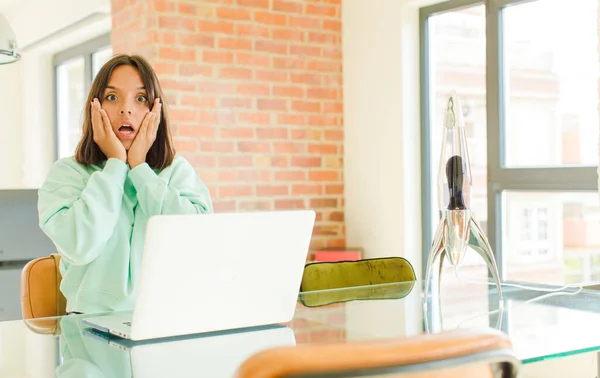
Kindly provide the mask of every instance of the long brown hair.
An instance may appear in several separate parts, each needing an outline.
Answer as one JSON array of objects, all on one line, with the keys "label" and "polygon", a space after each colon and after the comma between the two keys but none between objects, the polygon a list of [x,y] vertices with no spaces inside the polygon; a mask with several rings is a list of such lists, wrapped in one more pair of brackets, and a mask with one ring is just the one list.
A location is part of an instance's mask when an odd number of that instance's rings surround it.
[{"label": "long brown hair", "polygon": [[104,92],[115,68],[122,65],[128,65],[134,67],[139,73],[146,91],[149,104],[153,104],[155,99],[159,97],[162,104],[161,117],[156,139],[147,154],[146,161],[151,168],[161,170],[171,165],[175,155],[169,124],[168,112],[165,98],[156,73],[147,61],[142,56],[121,54],[114,56],[104,64],[96,76],[91,86],[84,110],[83,135],[76,149],[75,158],[79,164],[93,164],[98,165],[108,159],[93,139],[93,134],[91,112],[91,103],[95,97],[102,102]]}]

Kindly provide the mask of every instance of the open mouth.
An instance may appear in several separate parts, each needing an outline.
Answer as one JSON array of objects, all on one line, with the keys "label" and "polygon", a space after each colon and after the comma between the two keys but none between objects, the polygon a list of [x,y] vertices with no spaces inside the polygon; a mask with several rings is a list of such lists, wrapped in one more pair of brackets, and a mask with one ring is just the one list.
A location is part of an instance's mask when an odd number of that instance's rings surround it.
[{"label": "open mouth", "polygon": [[126,134],[131,133],[134,131],[132,127],[128,125],[123,125],[119,128],[119,132]]},{"label": "open mouth", "polygon": [[129,139],[135,136],[135,132],[134,128],[130,125],[128,124],[124,124],[119,127],[118,132],[121,137],[125,139]]}]

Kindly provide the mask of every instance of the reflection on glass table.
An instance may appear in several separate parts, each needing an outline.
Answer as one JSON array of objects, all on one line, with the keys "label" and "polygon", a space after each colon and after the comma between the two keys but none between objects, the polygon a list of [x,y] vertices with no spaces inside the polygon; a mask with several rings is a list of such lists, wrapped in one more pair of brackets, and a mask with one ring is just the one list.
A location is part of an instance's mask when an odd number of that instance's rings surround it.
[{"label": "reflection on glass table", "polygon": [[600,292],[577,287],[508,282],[502,282],[504,300],[499,302],[496,289],[491,281],[451,281],[442,286],[440,298],[429,298],[423,301],[423,282],[388,284],[375,287],[358,287],[338,290],[337,299],[334,291],[300,293],[300,303],[330,302],[319,309],[302,307],[297,310],[296,318],[303,318],[328,324],[342,324],[347,340],[396,337],[468,327],[489,327],[498,329],[508,334],[521,361],[527,363],[591,351],[600,350],[600,330],[596,326],[600,320]]},{"label": "reflection on glass table", "polygon": [[184,376],[191,371],[197,376],[231,377],[236,368],[246,357],[270,346],[398,338],[467,327],[497,328],[508,334],[519,359],[526,364],[544,359],[556,359],[570,355],[600,350],[600,292],[573,287],[503,283],[503,299],[501,312],[494,286],[482,281],[447,281],[435,307],[429,297],[428,311],[424,311],[421,281],[300,293],[294,319],[288,324],[241,330],[131,343],[90,330],[80,321],[89,315],[75,315],[58,318],[23,321],[0,322],[0,376],[21,377],[79,377]]}]

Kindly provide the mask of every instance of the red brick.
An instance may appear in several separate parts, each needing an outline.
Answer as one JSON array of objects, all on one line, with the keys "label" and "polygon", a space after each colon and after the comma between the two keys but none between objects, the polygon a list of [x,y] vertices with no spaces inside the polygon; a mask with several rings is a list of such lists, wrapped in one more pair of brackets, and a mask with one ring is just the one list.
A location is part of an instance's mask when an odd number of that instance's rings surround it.
[{"label": "red brick", "polygon": [[313,208],[337,208],[338,206],[338,200],[334,198],[318,198],[316,199],[311,199],[310,202],[310,207]]},{"label": "red brick", "polygon": [[222,19],[243,20],[250,20],[251,16],[249,11],[243,9],[223,8],[217,8],[217,17]]},{"label": "red brick", "polygon": [[299,130],[292,130],[292,139],[298,139],[313,140],[317,141],[322,139],[322,132],[321,130],[311,129],[303,129]]},{"label": "red brick", "polygon": [[231,197],[248,196],[252,195],[253,191],[251,186],[247,185],[239,186],[223,186],[218,188],[219,197]]},{"label": "red brick", "polygon": [[308,36],[308,42],[312,44],[316,43],[317,44],[322,44],[331,45],[339,43],[339,36],[338,34],[328,33],[322,33],[310,32]]},{"label": "red brick", "polygon": [[303,12],[303,3],[298,1],[298,2],[287,1],[277,0],[273,0],[273,10],[277,11],[302,14]]},{"label": "red brick", "polygon": [[236,3],[241,6],[247,7],[264,8],[268,8],[269,6],[269,0],[236,0]]},{"label": "red brick", "polygon": [[257,195],[260,196],[277,196],[288,195],[289,193],[289,189],[287,185],[259,185],[257,188]]},{"label": "red brick", "polygon": [[317,113],[322,111],[320,102],[295,101],[292,101],[291,108],[293,111],[304,112],[317,112]]},{"label": "red brick", "polygon": [[246,68],[230,67],[226,67],[219,70],[219,77],[229,79],[233,79],[252,80],[252,71]]},{"label": "red brick", "polygon": [[252,201],[240,201],[238,207],[240,211],[268,211],[273,209],[273,206],[272,201],[268,200],[264,201],[258,201],[254,200]]},{"label": "red brick", "polygon": [[292,166],[301,167],[320,167],[321,165],[321,158],[319,157],[310,157],[292,156],[291,163]]},{"label": "red brick", "polygon": [[262,95],[267,95],[271,92],[268,85],[260,84],[240,83],[242,84],[238,84],[236,89],[237,93],[241,94],[261,96]]},{"label": "red brick", "polygon": [[214,127],[202,126],[182,126],[184,125],[178,127],[178,135],[187,137],[210,138],[214,138],[216,134],[216,131]]},{"label": "red brick", "polygon": [[307,15],[312,15],[323,16],[334,17],[337,15],[337,11],[338,7],[332,6],[327,6],[312,4],[307,4],[306,11]]},{"label": "red brick", "polygon": [[309,172],[309,180],[312,181],[316,182],[321,181],[338,181],[340,180],[340,176],[338,171],[313,171]]},{"label": "red brick", "polygon": [[302,84],[317,85],[321,85],[322,81],[322,75],[314,74],[305,74],[291,73],[291,82],[294,83]]},{"label": "red brick", "polygon": [[339,103],[323,103],[323,112],[326,113],[342,113],[343,111],[343,107],[341,102]]},{"label": "red brick", "polygon": [[344,136],[343,130],[325,130],[325,139],[328,140],[343,140]]},{"label": "red brick", "polygon": [[340,195],[344,193],[344,189],[343,185],[339,184],[331,184],[325,186],[325,194],[332,195]]},{"label": "red brick", "polygon": [[292,28],[297,29],[320,29],[321,25],[320,19],[318,18],[299,16],[289,16],[289,24]]},{"label": "red brick", "polygon": [[288,50],[288,47],[286,43],[276,42],[270,41],[256,40],[254,50],[261,52],[265,52],[277,54],[287,54]]},{"label": "red brick", "polygon": [[229,34],[234,34],[234,25],[231,23],[222,21],[214,22],[202,20],[198,20],[198,31],[205,33]]},{"label": "red brick", "polygon": [[322,61],[314,60],[306,63],[307,70],[313,71],[317,71],[327,73],[341,73],[342,71],[341,63],[333,61]]},{"label": "red brick", "polygon": [[264,24],[272,25],[283,26],[287,24],[287,16],[268,12],[262,12],[258,11],[254,13],[254,21]]},{"label": "red brick", "polygon": [[261,142],[237,142],[237,151],[244,153],[269,153],[271,150],[271,146],[269,143]]},{"label": "red brick", "polygon": [[305,42],[305,33],[301,31],[286,29],[272,29],[272,38],[278,40],[282,40],[294,42]]},{"label": "red brick", "polygon": [[275,172],[275,180],[278,181],[305,181],[306,179],[306,172],[302,171],[291,171],[288,170],[284,171],[279,171]]},{"label": "red brick", "polygon": [[[154,10],[158,11],[160,13],[167,13],[174,12],[176,8],[175,6],[175,2],[172,0],[154,0],[153,3],[154,6]],[[115,10],[113,6],[113,11]]]},{"label": "red brick", "polygon": [[231,212],[235,211],[236,207],[236,202],[234,201],[218,201],[218,200],[213,202],[213,206],[214,210],[216,213],[223,212]]},{"label": "red brick", "polygon": [[252,181],[267,182],[271,181],[272,176],[272,172],[267,170],[235,170],[235,179],[243,182],[248,181]]},{"label": "red brick", "polygon": [[269,27],[259,25],[249,24],[251,25],[245,24],[235,24],[235,34],[245,36],[257,37],[270,38],[270,31]]},{"label": "red brick", "polygon": [[268,127],[263,128],[257,128],[257,137],[260,139],[287,139],[289,135],[288,128]]},{"label": "red brick", "polygon": [[198,119],[197,114],[196,112],[192,110],[172,109],[171,109],[169,114],[172,119],[175,123],[190,122],[194,122]]},{"label": "red brick", "polygon": [[273,95],[276,97],[296,97],[300,98],[304,97],[305,92],[303,87],[298,86],[273,86]]},{"label": "red brick", "polygon": [[341,22],[337,20],[329,20],[325,19],[324,21],[323,19],[323,24],[322,28],[325,30],[332,30],[330,31],[340,32],[342,29]]},{"label": "red brick", "polygon": [[304,69],[305,65],[305,60],[296,58],[284,57],[273,57],[273,67],[278,69],[295,70],[300,70]]},{"label": "red brick", "polygon": [[[275,209],[280,210],[306,209],[305,201],[302,199],[278,199],[276,200],[275,201]],[[299,319],[294,319],[297,320]]]},{"label": "red brick", "polygon": [[270,66],[271,60],[269,56],[260,54],[242,53],[241,52],[236,54],[237,64],[241,66],[249,66],[268,67]]},{"label": "red brick", "polygon": [[282,114],[277,115],[277,123],[279,124],[296,125],[301,126],[306,125],[306,119],[304,115],[298,114],[291,114],[286,113]]},{"label": "red brick", "polygon": [[334,154],[338,153],[338,146],[334,144],[314,144],[314,143],[308,145],[308,152],[311,154],[319,155],[326,154]]},{"label": "red brick", "polygon": [[252,99],[245,97],[236,97],[232,98],[221,98],[219,101],[220,107],[225,108],[252,108],[253,104],[253,103]]},{"label": "red brick", "polygon": [[267,71],[262,71],[258,70],[260,71],[256,71],[256,77],[257,81],[274,82],[287,82],[288,80],[288,76],[287,72]]},{"label": "red brick", "polygon": [[219,133],[220,138],[233,139],[243,139],[254,138],[254,128],[238,127],[233,127],[231,128],[220,128]]},{"label": "red brick", "polygon": [[175,149],[179,152],[183,151],[194,152],[197,150],[197,140],[193,139],[187,139],[173,138],[174,145]]},{"label": "red brick", "polygon": [[238,121],[241,123],[253,124],[262,125],[269,124],[270,122],[270,114],[268,113],[239,113],[238,116]]},{"label": "red brick", "polygon": [[286,100],[274,99],[258,99],[257,102],[257,109],[261,111],[268,110],[274,110],[287,111],[288,107],[287,106],[287,102]]},{"label": "red brick", "polygon": [[308,118],[308,125],[315,126],[341,126],[341,120],[340,116],[336,115],[309,115]]},{"label": "red brick", "polygon": [[274,143],[274,152],[277,153],[302,153],[306,152],[306,147],[305,143],[289,142],[280,142],[278,143]]},{"label": "red brick", "polygon": [[236,38],[219,38],[218,45],[220,49],[246,50],[252,50],[252,41],[248,39]]},{"label": "red brick", "polygon": [[159,47],[159,57],[165,60],[188,61],[196,61],[196,50],[187,48],[179,48],[163,47]]},{"label": "red brick", "polygon": [[235,156],[218,156],[218,167],[225,167],[229,168],[233,167],[237,169],[237,168],[242,167],[253,167],[253,161],[252,156],[248,155],[242,156],[239,155]]},{"label": "red brick", "polygon": [[208,93],[216,93],[221,94],[234,93],[236,92],[236,88],[235,84],[219,81],[202,80],[198,84],[198,92],[203,94]]},{"label": "red brick", "polygon": [[323,191],[323,187],[321,185],[311,184],[293,184],[292,187],[292,195],[321,195]]},{"label": "red brick", "polygon": [[228,64],[232,64],[233,60],[234,54],[230,52],[216,51],[203,51],[203,61],[206,63]]},{"label": "red brick", "polygon": [[338,92],[337,88],[308,88],[307,91],[307,97],[311,99],[325,99],[334,100],[338,99]]},{"label": "red brick", "polygon": [[330,212],[329,219],[330,221],[343,222],[344,220],[344,213],[342,212],[332,212],[331,214]]},{"label": "red brick", "polygon": [[197,75],[206,76],[212,76],[213,71],[211,66],[201,65],[193,63],[181,63],[179,67],[179,71],[182,76],[193,76]]},{"label": "red brick", "polygon": [[205,152],[231,153],[235,150],[233,142],[211,141],[202,141],[200,144],[200,151]]},{"label": "red brick", "polygon": [[316,57],[321,57],[322,55],[322,48],[317,46],[307,45],[292,45],[290,48],[290,54],[293,56],[302,56],[307,57],[305,56]]}]

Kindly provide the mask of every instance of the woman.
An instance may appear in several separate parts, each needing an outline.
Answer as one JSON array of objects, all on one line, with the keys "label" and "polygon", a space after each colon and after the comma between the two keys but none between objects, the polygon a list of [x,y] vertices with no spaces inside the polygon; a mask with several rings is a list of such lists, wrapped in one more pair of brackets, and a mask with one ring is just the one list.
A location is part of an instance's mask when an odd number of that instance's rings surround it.
[{"label": "woman", "polygon": [[155,72],[145,59],[139,56],[116,55],[101,68],[92,85],[84,110],[83,135],[74,157],[61,159],[54,164],[39,192],[38,208],[41,228],[55,244],[61,257],[61,270],[63,277],[61,289],[67,300],[67,312],[88,313],[132,309],[141,262],[146,225],[149,217],[161,214],[188,214],[213,212],[209,192],[189,163],[183,157],[175,155],[164,96]]}]

